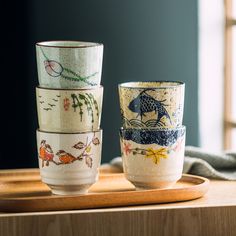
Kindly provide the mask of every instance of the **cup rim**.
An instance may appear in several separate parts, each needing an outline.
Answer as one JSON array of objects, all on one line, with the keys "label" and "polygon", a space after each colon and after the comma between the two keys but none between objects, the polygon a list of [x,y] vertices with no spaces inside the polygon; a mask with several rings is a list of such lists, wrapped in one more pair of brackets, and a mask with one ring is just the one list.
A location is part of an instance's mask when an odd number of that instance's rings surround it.
[{"label": "cup rim", "polygon": [[[131,82],[126,82],[118,84],[118,87],[121,88],[138,89],[159,89],[174,88],[182,86],[185,86],[185,83],[181,81],[129,81]],[[137,84],[140,83],[148,83],[152,84],[159,83],[172,83],[176,85],[168,85],[160,87],[154,86],[147,87],[137,86],[132,86],[132,87],[129,85],[133,84]]]},{"label": "cup rim", "polygon": [[44,131],[39,129],[41,128],[36,129],[37,134],[38,133],[53,134],[57,134],[62,135],[60,134],[67,135],[76,135],[80,134],[95,133],[100,133],[104,130],[100,128],[99,130],[91,131],[84,131],[72,133],[73,132],[60,132]]},{"label": "cup rim", "polygon": [[122,131],[137,131],[142,132],[140,131],[144,132],[142,131],[147,132],[156,132],[171,131],[182,130],[180,129],[185,130],[186,130],[186,126],[184,125],[180,125],[182,126],[171,128],[160,128],[156,127],[155,129],[155,127],[149,128],[137,128],[130,127],[128,128],[122,127],[121,126],[120,131],[124,132]]},{"label": "cup rim", "polygon": [[[52,40],[48,41],[41,41],[36,43],[35,45],[41,47],[58,48],[87,48],[92,47],[103,46],[103,44],[101,43],[94,42],[90,42],[75,40]],[[90,45],[78,45],[74,46],[58,45],[53,45],[54,43],[57,44],[56,43],[60,44],[61,43],[87,43]],[[51,43],[52,45],[50,45]]]},{"label": "cup rim", "polygon": [[49,90],[64,91],[78,91],[83,90],[81,91],[92,90],[101,89],[105,88],[102,85],[94,86],[90,88],[85,88],[87,87],[83,88],[55,88],[47,87],[43,87],[39,85],[35,87],[37,88],[35,89],[42,90]]}]

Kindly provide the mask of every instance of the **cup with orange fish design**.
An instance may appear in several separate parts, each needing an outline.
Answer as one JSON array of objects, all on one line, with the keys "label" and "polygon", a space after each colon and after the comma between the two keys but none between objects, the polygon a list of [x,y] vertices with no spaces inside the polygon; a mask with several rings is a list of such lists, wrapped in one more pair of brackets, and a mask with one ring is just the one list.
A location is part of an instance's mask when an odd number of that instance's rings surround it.
[{"label": "cup with orange fish design", "polygon": [[119,84],[118,89],[119,89],[120,107],[122,119],[123,127],[126,128],[174,128],[182,126],[184,103],[184,96],[185,84],[182,82],[154,81],[151,82],[130,82]]},{"label": "cup with orange fish design", "polygon": [[99,168],[101,160],[102,140],[102,130],[76,133],[53,133],[37,130],[37,136],[38,158],[40,173],[42,181],[49,186],[53,194],[64,195],[86,194],[90,186],[95,183],[98,179]]}]

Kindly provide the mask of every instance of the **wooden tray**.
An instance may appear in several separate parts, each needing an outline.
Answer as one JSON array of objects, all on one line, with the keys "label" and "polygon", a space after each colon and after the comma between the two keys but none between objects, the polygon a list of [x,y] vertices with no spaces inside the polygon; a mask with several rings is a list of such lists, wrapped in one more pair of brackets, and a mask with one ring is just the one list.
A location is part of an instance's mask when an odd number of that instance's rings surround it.
[{"label": "wooden tray", "polygon": [[61,210],[84,209],[108,207],[125,206],[149,204],[166,203],[190,200],[198,198],[204,195],[208,189],[209,185],[209,180],[202,177],[190,175],[183,175],[180,181],[177,182],[173,188],[167,189],[161,189],[136,191],[133,185],[125,179],[124,174],[101,174],[98,182],[91,187],[89,193],[86,195],[74,196],[62,196],[52,195],[47,185],[43,184],[40,179],[39,172],[37,169],[31,169],[27,170],[0,171],[0,212],[23,212],[42,211]]}]

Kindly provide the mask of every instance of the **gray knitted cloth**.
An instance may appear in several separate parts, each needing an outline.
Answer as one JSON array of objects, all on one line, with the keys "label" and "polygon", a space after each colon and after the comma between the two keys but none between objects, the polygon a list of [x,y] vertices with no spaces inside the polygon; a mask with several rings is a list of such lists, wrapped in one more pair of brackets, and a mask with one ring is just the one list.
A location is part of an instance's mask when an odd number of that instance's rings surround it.
[{"label": "gray knitted cloth", "polygon": [[[222,153],[211,153],[204,150],[198,147],[186,146],[185,151],[185,157],[184,164],[183,173],[198,175],[210,178],[225,180],[236,180],[236,152],[230,152],[230,151]],[[109,163],[118,168],[123,172],[122,161],[121,157],[116,157]]]}]

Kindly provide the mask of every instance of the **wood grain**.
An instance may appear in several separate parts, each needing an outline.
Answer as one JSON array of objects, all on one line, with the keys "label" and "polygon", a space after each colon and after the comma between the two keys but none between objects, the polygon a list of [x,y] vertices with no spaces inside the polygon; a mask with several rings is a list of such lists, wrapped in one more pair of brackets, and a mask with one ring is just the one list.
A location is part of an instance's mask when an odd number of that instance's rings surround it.
[{"label": "wood grain", "polygon": [[188,175],[184,175],[171,189],[159,189],[136,191],[133,185],[125,179],[124,174],[104,174],[100,175],[99,181],[89,189],[89,194],[76,196],[62,196],[52,195],[48,187],[38,179],[36,173],[40,174],[37,170],[25,173],[21,177],[18,171],[14,178],[14,172],[11,172],[11,176],[7,174],[0,176],[0,211],[13,212],[43,211],[52,210],[61,210],[84,209],[107,207],[125,206],[160,203],[174,202],[190,200],[198,198],[204,195],[208,188],[209,182],[207,179],[200,177]]},{"label": "wood grain", "polygon": [[153,235],[176,236],[197,236],[201,235],[214,236],[220,236],[225,235],[230,236],[234,236],[236,231],[236,223],[235,219],[236,211],[236,206],[232,207],[190,208],[175,209],[143,210],[116,211],[110,212],[95,212],[79,213],[75,214],[71,213],[48,215],[19,216],[17,217],[6,217],[0,218],[0,235],[5,236],[9,235],[14,236],[23,236],[32,235],[37,236],[42,235],[46,236],[57,235],[65,235],[70,236],[81,235],[86,236],[93,235],[112,236],[110,235],[121,236],[126,236],[130,235],[136,236]]}]

